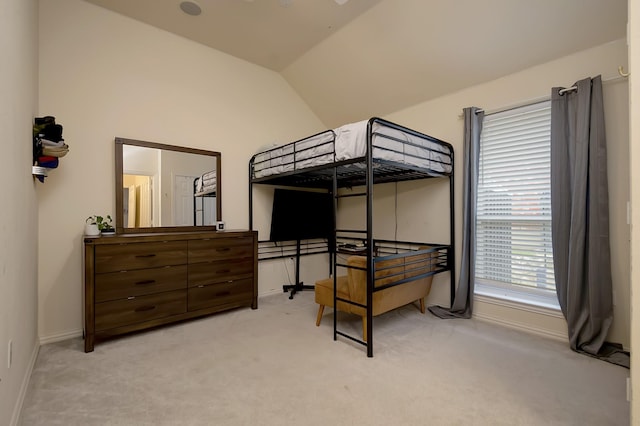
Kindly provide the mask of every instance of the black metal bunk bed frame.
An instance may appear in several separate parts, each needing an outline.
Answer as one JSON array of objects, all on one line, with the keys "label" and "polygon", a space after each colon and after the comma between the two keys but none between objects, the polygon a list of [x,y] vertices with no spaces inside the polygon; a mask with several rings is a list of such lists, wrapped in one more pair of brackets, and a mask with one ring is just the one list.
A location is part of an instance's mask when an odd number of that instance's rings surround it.
[{"label": "black metal bunk bed frame", "polygon": [[[199,179],[202,179],[202,175],[194,180],[193,185],[193,225],[196,226],[198,225],[197,221],[198,213],[200,211],[202,223],[199,225],[204,225],[205,211],[205,206],[204,197],[217,197],[217,190],[213,191],[208,191],[198,192],[197,189]],[[201,209],[198,209],[197,204],[197,199],[201,199]]]},{"label": "black metal bunk bed frame", "polygon": [[[332,144],[333,162],[298,169],[296,156],[309,148],[302,148],[286,154],[294,158],[287,163],[292,170],[255,178],[256,157],[283,148],[279,147],[253,155],[249,163],[249,229],[253,230],[253,184],[304,188],[325,189],[333,195],[333,211],[334,237],[331,244],[313,243],[306,253],[300,252],[300,242],[296,241],[296,285],[299,277],[299,256],[329,252],[331,273],[334,279],[333,306],[334,341],[341,336],[367,347],[367,357],[373,357],[373,293],[396,285],[448,271],[450,272],[450,302],[452,306],[455,295],[455,233],[454,210],[454,154],[452,144],[374,116],[367,123],[365,156],[341,161],[335,161],[335,132],[330,130],[290,143],[294,145],[324,134],[332,134],[332,138],[323,144]],[[449,179],[449,198],[450,244],[439,244],[373,239],[373,184],[441,177]],[[389,149],[373,146],[373,136],[377,135],[403,144],[416,145],[390,136],[373,132],[374,123],[447,147],[451,170],[435,171],[393,161],[374,158],[373,149]],[[339,241],[357,241],[364,241],[362,253],[366,255],[367,293],[365,306],[337,296],[337,267],[361,269],[338,262],[338,245]],[[430,262],[430,270],[417,270],[416,274],[388,285],[376,286],[376,262],[414,255],[418,253],[430,252],[436,262]],[[354,196],[366,196],[366,230],[337,229],[337,199]],[[367,333],[365,341],[338,330],[337,325],[337,302],[347,303],[366,309]],[[291,245],[274,249],[263,244],[273,244],[269,241],[259,241],[258,260],[283,258],[292,256]],[[339,195],[338,188],[350,188],[364,186],[365,192]],[[327,154],[323,153],[314,155],[305,155],[305,161]],[[353,167],[357,163],[364,163],[365,168]],[[358,235],[367,234],[365,239],[352,237]],[[402,247],[414,247],[404,252]]]}]

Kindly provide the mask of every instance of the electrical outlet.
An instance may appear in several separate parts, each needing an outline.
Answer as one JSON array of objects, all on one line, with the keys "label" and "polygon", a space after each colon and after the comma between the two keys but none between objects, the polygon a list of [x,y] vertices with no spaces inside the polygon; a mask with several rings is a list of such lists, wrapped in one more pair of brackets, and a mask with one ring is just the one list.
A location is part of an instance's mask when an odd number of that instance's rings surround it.
[{"label": "electrical outlet", "polygon": [[11,368],[12,360],[12,340],[9,340],[8,344],[7,363],[7,368]]}]

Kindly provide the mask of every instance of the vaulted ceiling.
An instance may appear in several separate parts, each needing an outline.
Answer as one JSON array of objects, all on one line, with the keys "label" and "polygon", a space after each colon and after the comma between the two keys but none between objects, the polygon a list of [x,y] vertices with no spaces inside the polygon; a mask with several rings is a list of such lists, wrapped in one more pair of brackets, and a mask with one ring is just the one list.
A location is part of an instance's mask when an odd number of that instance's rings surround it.
[{"label": "vaulted ceiling", "polygon": [[336,127],[344,123],[387,114],[433,98],[525,69],[588,48],[625,37],[627,18],[627,0],[350,0],[346,2],[333,0],[193,0],[203,12],[197,16],[187,15],[180,10],[181,0],[85,0],[87,1],[281,73],[328,127]]}]

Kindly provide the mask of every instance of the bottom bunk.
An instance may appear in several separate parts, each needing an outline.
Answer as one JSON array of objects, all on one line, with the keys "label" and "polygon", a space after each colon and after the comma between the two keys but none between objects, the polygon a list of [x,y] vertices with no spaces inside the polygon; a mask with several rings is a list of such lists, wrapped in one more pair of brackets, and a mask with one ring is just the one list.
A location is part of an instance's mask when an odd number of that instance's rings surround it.
[{"label": "bottom bunk", "polygon": [[[335,255],[335,266],[342,269],[331,277],[317,281],[315,285],[315,300],[319,306],[316,325],[320,325],[325,306],[334,307],[334,340],[341,336],[366,346],[369,358],[373,355],[373,317],[417,301],[421,312],[425,314],[425,299],[430,291],[434,274],[450,271],[449,254],[451,249],[449,245],[381,240],[375,240],[369,259],[366,245],[354,242],[339,241]],[[357,315],[362,318],[362,338],[351,335],[338,329],[337,310]],[[368,281],[374,283],[370,290],[367,285]]]}]

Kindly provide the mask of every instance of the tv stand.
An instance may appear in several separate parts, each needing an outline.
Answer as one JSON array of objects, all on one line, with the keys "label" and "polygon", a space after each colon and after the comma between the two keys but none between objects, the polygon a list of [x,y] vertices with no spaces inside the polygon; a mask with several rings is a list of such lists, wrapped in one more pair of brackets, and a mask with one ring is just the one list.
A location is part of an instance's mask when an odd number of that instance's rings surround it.
[{"label": "tv stand", "polygon": [[315,287],[312,285],[304,285],[304,283],[300,281],[299,273],[300,269],[300,240],[296,240],[296,253],[295,284],[283,285],[283,292],[290,292],[289,299],[291,300],[297,292],[305,290],[313,290]]},{"label": "tv stand", "polygon": [[300,282],[296,283],[298,284],[288,285],[283,285],[283,292],[288,292],[290,291],[289,299],[293,299],[294,296],[298,291],[307,290],[307,289],[312,290],[315,288],[313,285],[304,285],[304,283]]}]

